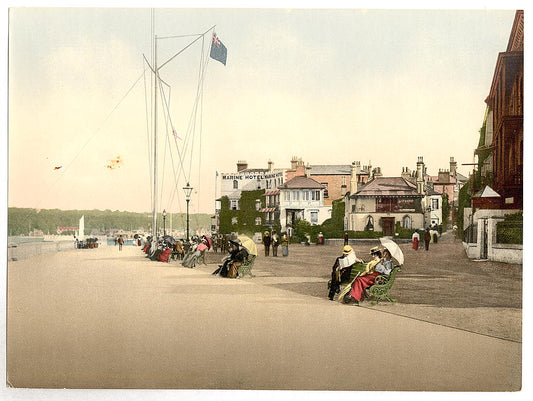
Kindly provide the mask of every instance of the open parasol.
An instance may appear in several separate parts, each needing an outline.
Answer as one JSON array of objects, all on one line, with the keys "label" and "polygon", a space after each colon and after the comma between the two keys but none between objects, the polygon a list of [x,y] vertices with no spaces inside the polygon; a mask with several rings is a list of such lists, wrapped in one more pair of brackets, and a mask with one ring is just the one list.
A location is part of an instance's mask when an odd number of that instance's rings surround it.
[{"label": "open parasol", "polygon": [[163,237],[163,242],[167,243],[171,245],[174,245],[176,243],[175,239],[171,236],[168,235]]},{"label": "open parasol", "polygon": [[403,265],[404,261],[404,257],[403,253],[399,247],[395,242],[388,238],[380,238],[380,241],[383,246],[384,247],[388,249],[394,259],[396,259],[399,265]]},{"label": "open parasol", "polygon": [[203,236],[204,240],[205,239],[207,247],[209,248],[207,249],[211,249],[212,247],[212,242],[210,238],[204,235]]},{"label": "open parasol", "polygon": [[255,255],[256,257],[258,253],[256,244],[255,243],[252,239],[245,235],[239,235],[238,238],[241,242],[242,246],[247,250],[250,255]]}]

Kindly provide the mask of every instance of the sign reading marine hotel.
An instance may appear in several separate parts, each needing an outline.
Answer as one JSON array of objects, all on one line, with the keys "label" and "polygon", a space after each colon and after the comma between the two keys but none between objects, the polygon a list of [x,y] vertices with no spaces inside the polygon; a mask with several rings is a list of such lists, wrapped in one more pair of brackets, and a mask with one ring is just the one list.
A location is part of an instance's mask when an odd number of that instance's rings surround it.
[{"label": "sign reading marine hotel", "polygon": [[232,173],[221,173],[221,187],[222,195],[231,194],[234,196],[242,190],[272,189],[276,188],[283,183],[284,177],[284,171],[242,171],[244,172]]},{"label": "sign reading marine hotel", "polygon": [[283,177],[283,172],[274,172],[270,173],[258,172],[247,172],[243,174],[235,173],[226,174],[222,173],[222,179],[225,180],[263,180],[281,178]]}]

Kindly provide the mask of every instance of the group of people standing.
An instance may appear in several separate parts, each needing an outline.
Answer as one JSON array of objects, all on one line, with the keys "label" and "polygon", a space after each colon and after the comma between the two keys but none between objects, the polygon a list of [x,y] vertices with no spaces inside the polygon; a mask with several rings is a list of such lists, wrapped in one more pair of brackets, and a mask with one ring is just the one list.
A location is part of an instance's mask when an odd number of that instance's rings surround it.
[{"label": "group of people standing", "polygon": [[272,256],[277,257],[278,252],[278,248],[281,244],[282,250],[282,254],[285,258],[289,253],[289,239],[286,233],[282,233],[281,237],[275,232],[277,231],[272,231],[272,236],[269,231],[265,231],[264,236],[263,234],[262,242],[264,246],[265,256],[268,257],[270,253],[270,247],[272,247]]},{"label": "group of people standing", "polygon": [[[431,227],[427,227],[423,233],[422,239],[424,243],[425,250],[429,252],[429,247],[430,243],[437,243],[440,233],[436,225],[432,225]],[[418,230],[415,230],[412,236],[412,249],[417,250],[419,249],[421,239]]]}]

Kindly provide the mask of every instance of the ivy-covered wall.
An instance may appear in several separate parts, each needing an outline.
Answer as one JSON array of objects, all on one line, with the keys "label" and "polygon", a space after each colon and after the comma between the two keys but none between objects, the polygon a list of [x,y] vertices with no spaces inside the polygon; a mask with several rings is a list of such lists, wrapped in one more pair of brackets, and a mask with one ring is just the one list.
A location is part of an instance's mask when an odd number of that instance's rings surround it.
[{"label": "ivy-covered wall", "polygon": [[[253,191],[242,191],[240,200],[238,210],[230,210],[230,202],[227,196],[221,197],[221,208],[219,216],[219,230],[221,234],[229,234],[236,231],[240,234],[245,234],[251,236],[257,232],[263,232],[272,229],[265,225],[265,213],[259,212],[256,207],[256,200],[260,201],[260,209],[265,207],[265,203],[264,190],[257,190]],[[257,226],[256,221],[257,217],[261,219],[261,224]]]}]

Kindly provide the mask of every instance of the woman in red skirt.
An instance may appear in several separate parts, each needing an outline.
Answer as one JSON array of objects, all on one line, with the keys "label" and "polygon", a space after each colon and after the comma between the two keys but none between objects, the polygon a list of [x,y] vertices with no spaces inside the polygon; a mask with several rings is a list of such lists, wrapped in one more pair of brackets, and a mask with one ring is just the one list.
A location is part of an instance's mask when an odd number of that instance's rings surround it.
[{"label": "woman in red skirt", "polygon": [[355,278],[351,285],[351,289],[349,293],[344,297],[343,302],[346,303],[352,303],[358,305],[360,300],[363,299],[364,289],[369,287],[373,285],[376,277],[382,273],[375,271],[376,265],[381,261],[382,255],[380,249],[377,247],[375,247],[370,250],[373,260],[367,263],[366,269],[359,276]]}]

